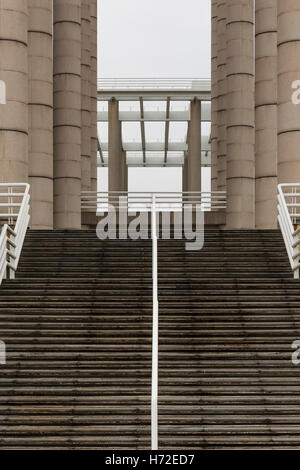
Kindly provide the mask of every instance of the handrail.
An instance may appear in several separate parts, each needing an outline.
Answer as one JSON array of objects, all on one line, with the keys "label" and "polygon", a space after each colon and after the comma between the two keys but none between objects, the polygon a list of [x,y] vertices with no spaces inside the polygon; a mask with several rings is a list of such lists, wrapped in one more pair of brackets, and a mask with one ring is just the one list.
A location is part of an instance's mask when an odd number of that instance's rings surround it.
[{"label": "handrail", "polygon": [[91,210],[95,213],[100,212],[110,211],[112,206],[115,209],[121,209],[127,212],[134,211],[136,212],[143,211],[151,213],[152,262],[152,292],[153,300],[152,335],[152,370],[151,393],[151,450],[158,450],[158,353],[159,319],[158,280],[158,230],[157,215],[164,209],[171,211],[175,209],[181,210],[185,210],[185,204],[190,207],[194,204],[201,204],[205,210],[205,203],[210,210],[222,209],[226,209],[226,192],[161,192],[157,193],[147,192],[137,192],[115,191],[104,192],[88,191],[83,191],[81,198],[81,210],[86,211]]},{"label": "handrail", "polygon": [[291,267],[294,273],[294,278],[299,280],[300,274],[300,247],[299,249],[300,241],[300,215],[297,208],[300,206],[300,184],[291,183],[289,184],[282,184],[278,185],[278,220],[285,244]]},{"label": "handrail", "polygon": [[[83,191],[81,197],[81,207],[82,211],[93,212],[104,212],[108,211],[108,205],[111,204],[118,208],[122,208],[134,211],[149,211],[152,203],[153,192],[126,192],[122,191],[118,192],[112,191],[107,192]],[[203,211],[214,211],[226,209],[226,192],[156,192],[156,208],[162,210],[167,210],[181,211],[185,204],[196,204],[201,205]]]},{"label": "handrail", "polygon": [[[0,218],[8,221],[2,227],[0,235],[0,286],[4,278],[14,279],[17,270],[24,241],[30,218],[30,208],[29,204],[30,198],[29,192],[30,188],[29,184],[25,183],[0,183]],[[20,210],[16,213],[11,211],[18,206]],[[14,192],[14,189],[18,189],[18,192]],[[17,198],[18,202],[15,202]]]},{"label": "handrail", "polygon": [[156,209],[156,196],[152,195],[152,214],[151,221],[152,243],[152,270],[153,292],[153,315],[152,338],[152,380],[151,403],[151,450],[158,450],[158,312],[159,308],[158,297],[158,275],[157,232]]}]

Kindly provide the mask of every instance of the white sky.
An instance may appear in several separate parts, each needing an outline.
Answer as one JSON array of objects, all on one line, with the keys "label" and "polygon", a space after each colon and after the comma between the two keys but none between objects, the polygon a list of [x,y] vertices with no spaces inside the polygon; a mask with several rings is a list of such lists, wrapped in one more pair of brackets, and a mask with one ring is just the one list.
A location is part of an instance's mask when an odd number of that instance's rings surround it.
[{"label": "white sky", "polygon": [[136,77],[163,78],[210,78],[210,46],[211,0],[98,0],[99,34],[99,76],[109,78],[132,78]]},{"label": "white sky", "polygon": [[[209,78],[211,65],[210,54],[211,0],[98,0],[98,48],[99,52],[98,71],[99,77],[110,78]],[[181,169],[142,169],[129,169],[129,190],[150,190],[153,184],[153,190],[181,190]],[[100,170],[100,185],[104,191],[107,187],[107,171]],[[178,127],[178,140],[182,140],[182,133]]]}]

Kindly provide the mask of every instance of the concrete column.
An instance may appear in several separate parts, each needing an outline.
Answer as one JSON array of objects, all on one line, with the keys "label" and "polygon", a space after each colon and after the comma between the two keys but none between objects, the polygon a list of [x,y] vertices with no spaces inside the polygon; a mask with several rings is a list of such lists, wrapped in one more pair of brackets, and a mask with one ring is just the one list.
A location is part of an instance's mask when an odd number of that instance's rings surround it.
[{"label": "concrete column", "polygon": [[256,228],[261,229],[273,229],[277,228],[277,0],[256,0],[256,77],[255,100],[255,121],[256,125],[255,158],[256,183],[255,192],[255,214]]},{"label": "concrete column", "polygon": [[91,10],[91,186],[93,191],[97,191],[97,151],[98,147],[97,136],[97,0],[90,0]]},{"label": "concrete column", "polygon": [[53,223],[53,51],[52,41],[53,19],[52,0],[28,0],[29,12],[28,46],[29,64],[29,182],[31,186],[31,229],[53,229]]},{"label": "concrete column", "polygon": [[81,229],[81,224],[81,0],[54,0],[54,227],[59,229]]},{"label": "concrete column", "polygon": [[182,167],[182,191],[187,193],[188,189],[188,152],[185,152],[184,155],[184,163]]},{"label": "concrete column", "polygon": [[227,59],[226,40],[226,19],[227,15],[226,2],[225,0],[218,0],[217,9],[217,39],[218,37],[217,46],[217,77],[218,81],[217,84],[218,88],[217,121],[217,129],[218,142],[217,157],[217,187],[218,191],[226,191],[227,151],[227,117],[226,113],[227,105],[227,89],[226,66]]},{"label": "concrete column", "polygon": [[82,191],[91,191],[91,21],[90,4],[89,0],[82,0],[81,9],[81,175]]},{"label": "concrete column", "polygon": [[195,192],[201,192],[201,102],[196,99],[191,102],[191,115],[189,124],[188,141],[188,160],[187,179],[187,183],[188,191]]},{"label": "concrete column", "polygon": [[122,176],[123,180],[122,191],[127,192],[128,190],[128,170],[126,158],[126,151],[122,151]]},{"label": "concrete column", "polygon": [[121,192],[123,187],[123,176],[122,153],[121,125],[119,118],[119,103],[115,100],[111,100],[108,104],[108,118],[109,122],[108,129],[108,154],[108,186],[109,192]]},{"label": "concrete column", "polygon": [[254,142],[255,138],[254,123],[254,5],[253,0],[227,0],[227,199],[227,228],[236,229],[250,229],[255,227],[255,219],[254,215],[255,205],[254,193],[255,189],[254,179],[255,175],[254,164]]},{"label": "concrete column", "polygon": [[28,178],[28,7],[27,0],[1,0],[0,7],[0,80],[4,82],[6,86],[6,104],[1,104],[0,121],[0,182],[27,182]]},{"label": "concrete column", "polygon": [[[287,183],[300,182],[300,104],[293,103],[292,94],[299,89],[300,71],[300,2],[296,0],[278,0],[278,179],[279,183]],[[299,99],[299,92],[297,92],[296,98]]]},{"label": "concrete column", "polygon": [[212,0],[212,7],[211,14],[212,20],[211,55],[211,161],[211,185],[212,191],[217,191],[217,180],[218,174],[217,165],[218,143],[217,113],[218,101],[218,76],[217,71],[218,49],[218,36],[217,27],[218,19],[217,8],[218,0]]}]

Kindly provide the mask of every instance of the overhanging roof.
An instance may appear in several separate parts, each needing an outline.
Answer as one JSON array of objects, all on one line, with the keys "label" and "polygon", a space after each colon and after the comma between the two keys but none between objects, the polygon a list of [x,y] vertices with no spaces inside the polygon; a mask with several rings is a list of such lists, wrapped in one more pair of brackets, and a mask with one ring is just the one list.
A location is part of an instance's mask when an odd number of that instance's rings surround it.
[{"label": "overhanging roof", "polygon": [[144,79],[137,78],[133,79],[120,79],[103,78],[98,80],[98,99],[101,101],[107,101],[113,99],[120,101],[131,101],[138,100],[142,97],[144,100],[165,101],[169,98],[176,101],[188,101],[196,98],[202,101],[210,101],[211,97],[211,81],[208,79]]},{"label": "overhanging roof", "polygon": [[[122,143],[123,150],[127,152],[127,162],[129,166],[182,166],[184,162],[184,153],[188,150],[187,135],[184,141],[173,140],[170,136],[170,122],[177,122],[190,123],[190,102],[196,98],[201,100],[201,117],[202,123],[210,123],[211,117],[210,89],[211,85],[210,80],[204,79],[102,79],[98,81],[98,101],[103,102],[115,99],[119,101],[138,101],[138,106],[134,106],[134,110],[130,109],[124,110],[128,105],[123,105],[119,113],[120,122],[137,122],[140,126],[140,141],[126,141],[123,136]],[[145,126],[146,122],[161,122],[164,126],[164,141],[152,142],[146,140]],[[210,135],[205,135],[202,130],[202,166],[210,166]],[[98,147],[100,155],[99,166],[107,166],[108,142],[99,141]],[[152,101],[165,102],[164,109],[150,110],[145,107],[145,101]],[[108,110],[100,110],[98,114],[98,123],[108,123]],[[187,102],[187,104],[178,104],[182,109],[174,109],[173,101]]]}]

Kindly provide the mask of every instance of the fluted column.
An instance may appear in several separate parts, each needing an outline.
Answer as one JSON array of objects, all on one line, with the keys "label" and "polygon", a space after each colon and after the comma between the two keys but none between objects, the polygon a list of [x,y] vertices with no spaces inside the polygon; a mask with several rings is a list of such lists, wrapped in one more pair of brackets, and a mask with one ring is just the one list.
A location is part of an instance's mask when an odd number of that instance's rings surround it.
[{"label": "fluted column", "polygon": [[52,37],[53,24],[52,17],[53,13],[52,0],[28,0],[29,14],[28,46],[29,62],[29,178],[29,182],[31,186],[31,229],[53,229],[53,223],[53,54]]},{"label": "fluted column", "polygon": [[278,179],[279,183],[287,183],[300,182],[300,104],[293,103],[292,94],[297,90],[293,89],[294,82],[300,82],[300,2],[296,0],[278,0]]},{"label": "fluted column", "polygon": [[277,227],[277,0],[256,0],[256,68],[255,111],[256,133],[255,149],[256,153],[255,159],[256,181],[255,201],[256,203],[255,212],[256,228],[261,229],[273,229]]},{"label": "fluted column", "polygon": [[97,0],[90,0],[91,10],[91,186],[93,191],[97,191],[97,151],[98,147],[97,134]]},{"label": "fluted column", "polygon": [[226,156],[227,152],[227,129],[226,125],[227,121],[226,113],[227,101],[227,89],[226,66],[227,57],[226,44],[226,20],[227,12],[225,0],[218,0],[217,9],[217,31],[218,35],[217,52],[217,66],[218,88],[217,122],[218,143],[217,156],[217,172],[218,176],[217,181],[217,189],[220,191],[226,191],[226,182],[227,160]]},{"label": "fluted column", "polygon": [[60,228],[77,229],[81,228],[81,0],[54,0],[54,228]]},{"label": "fluted column", "polygon": [[218,178],[217,160],[218,150],[218,137],[217,118],[218,96],[218,75],[217,71],[218,49],[218,43],[217,22],[218,24],[217,8],[218,0],[212,0],[211,18],[212,24],[211,51],[211,190],[216,192],[218,184],[217,180]]},{"label": "fluted column", "polygon": [[187,183],[188,191],[195,192],[201,192],[201,102],[196,99],[191,102],[191,113],[189,125],[188,140],[188,156],[187,179]]},{"label": "fluted column", "polygon": [[81,9],[81,175],[82,191],[91,191],[91,25],[90,0],[82,0]]},{"label": "fluted column", "polygon": [[255,198],[254,194],[255,188],[254,179],[255,175],[254,162],[254,143],[255,139],[254,124],[254,7],[253,0],[227,0],[227,199],[227,228],[236,229],[250,229],[255,227]]},{"label": "fluted column", "polygon": [[27,0],[1,0],[0,7],[0,80],[4,82],[6,86],[6,104],[1,104],[0,121],[0,182],[28,182],[28,5]]}]

